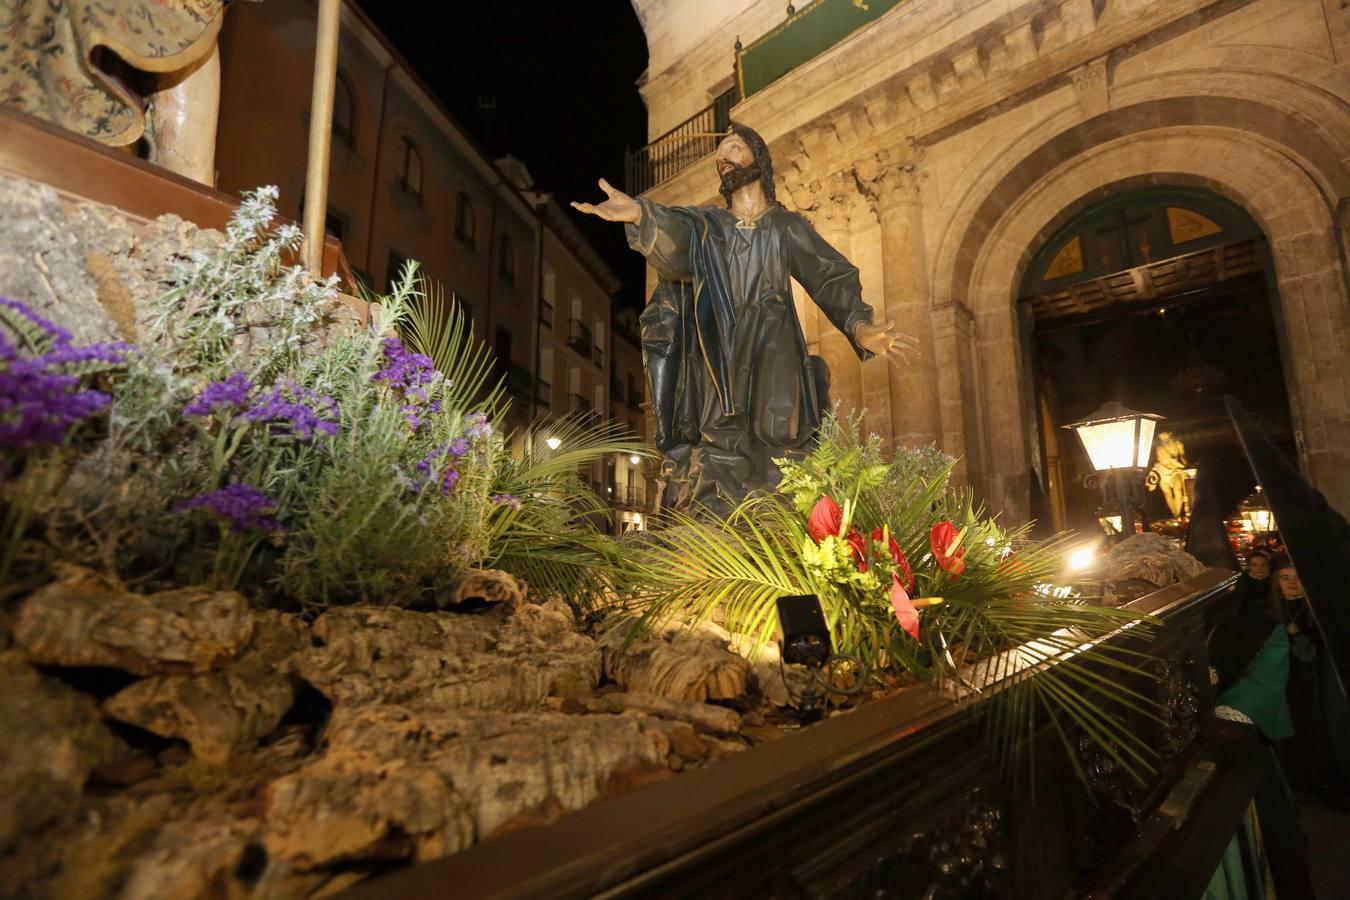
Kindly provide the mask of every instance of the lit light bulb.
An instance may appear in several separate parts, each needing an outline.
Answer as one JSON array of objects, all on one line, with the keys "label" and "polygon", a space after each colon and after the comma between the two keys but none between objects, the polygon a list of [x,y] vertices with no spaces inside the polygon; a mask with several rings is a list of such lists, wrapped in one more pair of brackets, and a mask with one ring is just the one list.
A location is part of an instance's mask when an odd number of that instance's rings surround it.
[{"label": "lit light bulb", "polygon": [[633,465],[637,465],[641,463],[641,459],[638,455],[634,454],[629,457],[629,462]]},{"label": "lit light bulb", "polygon": [[1076,550],[1069,556],[1069,568],[1072,570],[1081,570],[1089,567],[1093,562],[1095,555],[1094,549],[1090,547],[1084,547]]},{"label": "lit light bulb", "polygon": [[560,439],[556,437],[548,437],[545,442],[550,449],[554,450],[558,449],[561,443]]}]

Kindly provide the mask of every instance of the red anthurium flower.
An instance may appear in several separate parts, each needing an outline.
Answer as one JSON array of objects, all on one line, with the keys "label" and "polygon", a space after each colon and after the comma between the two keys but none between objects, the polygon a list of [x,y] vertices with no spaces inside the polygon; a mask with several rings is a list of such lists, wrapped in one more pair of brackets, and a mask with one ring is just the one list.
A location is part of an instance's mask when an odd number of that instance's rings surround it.
[{"label": "red anthurium flower", "polygon": [[[821,543],[827,537],[838,534],[843,522],[843,510],[829,495],[823,495],[813,508],[808,518],[808,532],[817,543]],[[855,562],[861,572],[866,572],[868,568],[863,537],[856,529],[851,529],[846,538],[852,549]]]},{"label": "red anthurium flower", "polygon": [[941,568],[948,572],[953,579],[961,575],[965,568],[964,557],[964,548],[959,545],[959,541],[964,537],[963,532],[957,529],[951,522],[943,521],[934,525],[930,532],[930,543],[934,559]]},{"label": "red anthurium flower", "polygon": [[808,530],[811,537],[819,544],[827,537],[831,535],[837,535],[842,524],[843,510],[834,500],[827,495],[823,495],[814,506],[808,518]]},{"label": "red anthurium flower", "polygon": [[[911,566],[894,537],[889,537],[889,549],[892,559],[902,574],[905,591],[912,594],[915,589],[916,581]],[[881,527],[873,530],[871,537],[873,541],[880,543],[887,536]]]},{"label": "red anthurium flower", "polygon": [[919,636],[919,620],[918,613],[903,586],[898,575],[893,575],[893,584],[890,596],[892,608],[901,627],[917,641]]},{"label": "red anthurium flower", "polygon": [[853,551],[854,558],[860,572],[864,573],[868,571],[868,563],[866,557],[866,550],[864,540],[860,532],[856,529],[850,529],[847,540]]}]

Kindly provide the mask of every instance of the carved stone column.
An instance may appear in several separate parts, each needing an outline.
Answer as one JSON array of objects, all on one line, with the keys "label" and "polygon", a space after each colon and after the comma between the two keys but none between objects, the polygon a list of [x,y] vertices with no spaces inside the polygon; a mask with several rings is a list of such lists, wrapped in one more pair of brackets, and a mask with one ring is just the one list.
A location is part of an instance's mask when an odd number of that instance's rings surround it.
[{"label": "carved stone column", "polygon": [[[887,366],[889,393],[891,435],[896,445],[914,447],[943,442],[930,307],[929,286],[921,209],[914,163],[882,158],[861,163],[858,171],[874,201],[881,229],[884,307],[885,318],[892,320],[898,329],[917,338],[926,356],[906,364]],[[882,360],[873,360],[866,365],[886,365]]]},{"label": "carved stone column", "polygon": [[940,445],[944,451],[958,459],[952,473],[953,483],[974,484],[983,489],[984,454],[980,436],[983,428],[980,420],[978,358],[976,350],[974,317],[965,306],[951,303],[931,309],[930,317],[933,331],[932,350],[926,350],[943,376],[936,381],[942,432]]}]

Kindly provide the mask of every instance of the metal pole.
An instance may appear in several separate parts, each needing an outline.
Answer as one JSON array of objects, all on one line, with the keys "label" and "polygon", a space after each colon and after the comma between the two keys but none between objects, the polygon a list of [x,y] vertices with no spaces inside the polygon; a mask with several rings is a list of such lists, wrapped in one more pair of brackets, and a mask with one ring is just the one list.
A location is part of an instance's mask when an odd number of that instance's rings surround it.
[{"label": "metal pole", "polygon": [[303,229],[305,236],[303,251],[304,262],[310,274],[317,279],[321,274],[324,242],[333,109],[334,102],[339,29],[340,0],[319,0],[316,40],[316,50],[310,120]]},{"label": "metal pole", "polygon": [[1130,486],[1130,469],[1115,469],[1114,474],[1116,485],[1116,492],[1121,511],[1122,523],[1122,534],[1126,540],[1135,535],[1135,529]]}]

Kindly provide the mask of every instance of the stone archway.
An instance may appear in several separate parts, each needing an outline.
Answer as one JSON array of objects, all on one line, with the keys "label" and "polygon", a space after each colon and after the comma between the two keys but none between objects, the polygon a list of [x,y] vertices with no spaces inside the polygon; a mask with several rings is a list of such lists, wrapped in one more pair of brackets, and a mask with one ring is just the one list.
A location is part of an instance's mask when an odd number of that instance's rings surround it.
[{"label": "stone archway", "polygon": [[1244,208],[1261,227],[1270,242],[1278,288],[1291,405],[1305,469],[1335,507],[1350,508],[1350,310],[1342,261],[1335,237],[1333,211],[1322,186],[1301,155],[1289,152],[1269,135],[1218,126],[1168,126],[1121,136],[1087,147],[1098,130],[1079,135],[1084,126],[1046,144],[1013,167],[979,207],[993,215],[971,215],[938,275],[949,277],[934,314],[970,318],[974,324],[971,346],[976,363],[963,379],[962,394],[973,413],[943,429],[960,432],[971,458],[970,479],[992,506],[1014,521],[1027,518],[1031,463],[1027,424],[1034,419],[1020,374],[1024,371],[1015,306],[1016,291],[1035,248],[1068,219],[1100,198],[1131,186],[1167,184],[1208,188]]}]

